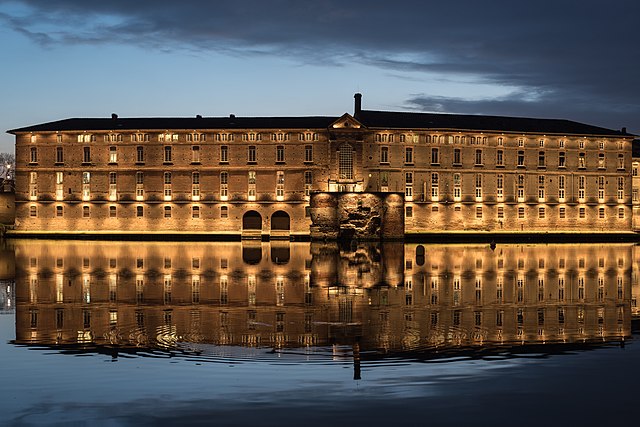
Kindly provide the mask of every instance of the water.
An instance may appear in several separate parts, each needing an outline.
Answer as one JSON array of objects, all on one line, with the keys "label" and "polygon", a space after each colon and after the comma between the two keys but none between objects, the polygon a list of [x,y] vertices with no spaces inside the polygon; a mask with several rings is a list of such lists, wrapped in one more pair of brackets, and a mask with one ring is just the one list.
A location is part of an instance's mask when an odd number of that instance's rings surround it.
[{"label": "water", "polygon": [[637,249],[632,245],[500,245],[493,251],[486,245],[364,245],[346,248],[314,243],[156,243],[17,241],[6,242],[0,257],[0,377],[4,382],[0,403],[0,423],[11,425],[141,425],[149,424],[264,425],[529,425],[570,423],[592,425],[630,420],[638,374],[637,312]]}]

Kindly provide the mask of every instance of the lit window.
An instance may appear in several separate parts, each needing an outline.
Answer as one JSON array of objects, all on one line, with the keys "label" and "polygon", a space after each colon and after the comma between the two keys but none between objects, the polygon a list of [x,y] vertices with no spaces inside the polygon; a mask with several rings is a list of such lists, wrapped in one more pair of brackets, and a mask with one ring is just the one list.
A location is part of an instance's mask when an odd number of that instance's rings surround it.
[{"label": "lit window", "polygon": [[221,206],[220,209],[220,216],[223,220],[224,219],[228,218],[228,206]]},{"label": "lit window", "polygon": [[86,201],[90,199],[90,185],[91,177],[90,172],[83,172],[82,177],[82,199]]},{"label": "lit window", "polygon": [[586,168],[586,157],[584,152],[580,152],[579,154],[578,161],[578,168],[582,169]]},{"label": "lit window", "polygon": [[117,148],[114,146],[110,146],[109,151],[109,163],[117,163]]},{"label": "lit window", "polygon": [[475,179],[475,193],[476,201],[480,201],[482,198],[482,174],[476,174]]},{"label": "lit window", "polygon": [[109,217],[112,218],[116,218],[117,216],[117,207],[115,206],[109,206]]},{"label": "lit window", "polygon": [[227,163],[228,161],[228,146],[224,145],[223,145],[221,146],[220,147],[220,163]]},{"label": "lit window", "polygon": [[200,146],[199,146],[195,145],[197,146],[192,146],[192,163],[200,163]]},{"label": "lit window", "polygon": [[117,173],[115,172],[110,172],[109,175],[109,200],[113,201],[117,200]]},{"label": "lit window", "polygon": [[36,163],[38,162],[38,158],[37,147],[31,147],[30,150],[30,163]]},{"label": "lit window", "polygon": [[200,199],[200,173],[196,171],[192,173],[192,200],[196,201]]},{"label": "lit window", "polygon": [[339,179],[348,180],[353,180],[353,149],[351,145],[347,144],[343,144],[339,150]]},{"label": "lit window", "polygon": [[171,218],[172,214],[172,210],[171,206],[164,206],[164,218]]},{"label": "lit window", "polygon": [[172,173],[170,172],[164,172],[164,200],[167,201],[171,200],[172,194]]},{"label": "lit window", "polygon": [[276,198],[279,202],[280,201],[284,200],[284,179],[285,181],[284,172],[282,171],[278,171],[276,177]]},{"label": "lit window", "polygon": [[164,149],[164,163],[171,163],[172,161],[172,147],[170,146],[165,146]]},{"label": "lit window", "polygon": [[30,217],[37,217],[37,207],[35,205],[31,205],[29,208],[29,213]]},{"label": "lit window", "polygon": [[199,219],[200,217],[200,206],[196,205],[192,206],[192,218],[195,219]]},{"label": "lit window", "polygon": [[517,154],[517,166],[520,167],[524,167],[525,165],[525,155],[524,151],[518,151]]},{"label": "lit window", "polygon": [[224,171],[220,173],[220,196],[221,200],[227,200],[228,196],[228,172]]},{"label": "lit window", "polygon": [[144,173],[139,171],[137,172],[136,173],[136,200],[143,200],[144,198]]}]

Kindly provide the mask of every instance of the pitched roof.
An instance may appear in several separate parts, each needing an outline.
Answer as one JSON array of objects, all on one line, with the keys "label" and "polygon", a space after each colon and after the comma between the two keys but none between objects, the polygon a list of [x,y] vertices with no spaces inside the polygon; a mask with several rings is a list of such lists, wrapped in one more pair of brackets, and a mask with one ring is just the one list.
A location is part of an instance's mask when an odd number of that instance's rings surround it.
[{"label": "pitched roof", "polygon": [[422,129],[426,128],[485,131],[496,131],[550,134],[567,134],[621,136],[630,135],[620,131],[603,128],[563,119],[545,119],[496,116],[431,113],[395,112],[363,110],[356,113],[355,118],[364,125],[371,128],[387,128]]},{"label": "pitched roof", "polygon": [[138,118],[71,118],[9,130],[8,133],[31,132],[64,131],[134,130],[169,129],[186,129],[190,130],[211,129],[325,129],[339,117],[310,116],[292,117],[231,117],[203,117],[181,118],[170,117]]}]

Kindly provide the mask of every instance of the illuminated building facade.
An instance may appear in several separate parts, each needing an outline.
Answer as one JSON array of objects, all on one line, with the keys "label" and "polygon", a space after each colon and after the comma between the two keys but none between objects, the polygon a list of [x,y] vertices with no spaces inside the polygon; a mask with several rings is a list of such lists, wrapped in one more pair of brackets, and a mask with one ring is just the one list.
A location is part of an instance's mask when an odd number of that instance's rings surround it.
[{"label": "illuminated building facade", "polygon": [[118,118],[69,119],[10,130],[16,137],[16,222],[14,234],[46,233],[141,234],[203,234],[253,237],[292,238],[309,235],[313,220],[323,222],[313,196],[342,193],[398,194],[404,234],[463,232],[633,232],[631,134],[565,120],[375,111],[361,109],[361,94],[355,94],[355,113],[334,117],[272,117]]}]

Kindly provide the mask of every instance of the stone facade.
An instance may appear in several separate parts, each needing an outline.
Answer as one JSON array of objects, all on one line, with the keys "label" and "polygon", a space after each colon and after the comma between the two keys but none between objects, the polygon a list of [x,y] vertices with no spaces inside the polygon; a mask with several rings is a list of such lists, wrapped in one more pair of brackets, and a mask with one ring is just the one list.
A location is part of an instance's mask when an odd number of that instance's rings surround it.
[{"label": "stone facade", "polygon": [[[403,234],[466,232],[629,232],[633,230],[631,148],[633,135],[568,121],[367,111],[362,109],[357,95],[355,113],[336,117],[207,118],[93,119],[69,119],[9,131],[16,135],[16,234],[48,233],[133,234],[201,234],[283,238],[308,236],[321,228],[350,229],[338,221],[365,214],[361,208],[323,220],[322,225],[312,226],[312,217],[328,214],[330,197],[347,201],[346,193],[357,193],[356,200],[375,200],[378,194],[401,194],[393,222],[381,221],[380,226],[393,224],[393,230],[379,231],[394,236],[401,232],[396,220],[403,218]],[[315,206],[310,204],[313,192],[329,198]],[[367,231],[352,231],[357,235],[377,236],[376,223]],[[353,230],[364,227],[353,223]]]}]

